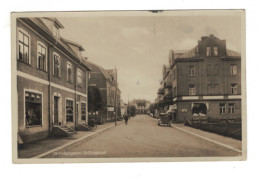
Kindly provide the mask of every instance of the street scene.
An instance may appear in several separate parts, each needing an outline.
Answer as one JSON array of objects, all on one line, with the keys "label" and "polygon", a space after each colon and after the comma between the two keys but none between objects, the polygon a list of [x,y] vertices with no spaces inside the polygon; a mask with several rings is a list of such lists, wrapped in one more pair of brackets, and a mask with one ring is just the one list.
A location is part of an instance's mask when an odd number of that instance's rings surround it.
[{"label": "street scene", "polygon": [[187,11],[186,17],[175,11],[152,11],[104,13],[98,12],[69,15],[65,13],[58,16],[53,16],[37,14],[35,16],[25,17],[18,13],[12,16],[16,24],[15,35],[16,42],[13,46],[16,53],[12,61],[16,64],[13,68],[16,86],[14,116],[15,125],[13,127],[17,132],[15,151],[18,159],[51,159],[74,158],[159,158],[182,157],[240,157],[241,161],[244,149],[242,129],[246,120],[242,118],[243,94],[242,77],[245,71],[241,58],[242,51],[241,47],[242,39],[241,20],[244,15],[242,11],[226,12],[218,15],[213,11],[207,14],[196,11]]}]

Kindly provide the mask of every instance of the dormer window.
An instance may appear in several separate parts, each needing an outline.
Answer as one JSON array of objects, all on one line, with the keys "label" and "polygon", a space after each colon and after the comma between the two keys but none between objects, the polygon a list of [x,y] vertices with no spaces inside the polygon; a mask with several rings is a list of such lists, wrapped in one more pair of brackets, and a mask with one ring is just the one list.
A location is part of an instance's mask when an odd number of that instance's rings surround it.
[{"label": "dormer window", "polygon": [[216,46],[213,47],[214,56],[218,56],[218,47]]},{"label": "dormer window", "polygon": [[207,57],[211,56],[211,47],[206,47],[206,55]]}]

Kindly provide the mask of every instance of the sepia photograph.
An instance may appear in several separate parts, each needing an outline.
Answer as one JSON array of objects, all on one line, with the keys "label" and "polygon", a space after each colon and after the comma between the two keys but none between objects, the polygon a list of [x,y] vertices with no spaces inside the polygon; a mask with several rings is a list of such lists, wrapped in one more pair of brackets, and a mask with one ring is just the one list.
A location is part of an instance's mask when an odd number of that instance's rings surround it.
[{"label": "sepia photograph", "polygon": [[11,14],[12,78],[12,153],[13,163],[54,163],[129,162],[204,161],[237,161],[246,160],[247,152],[246,85],[245,10],[148,10],[146,11],[93,11],[71,12],[15,12]]}]

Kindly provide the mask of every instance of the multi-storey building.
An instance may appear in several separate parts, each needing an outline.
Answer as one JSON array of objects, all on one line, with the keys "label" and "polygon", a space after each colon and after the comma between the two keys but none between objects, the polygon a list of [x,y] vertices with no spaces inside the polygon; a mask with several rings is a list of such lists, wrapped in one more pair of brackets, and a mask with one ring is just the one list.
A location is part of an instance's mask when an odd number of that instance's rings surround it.
[{"label": "multi-storey building", "polygon": [[45,138],[51,135],[55,127],[62,126],[67,126],[75,129],[77,124],[87,122],[87,99],[88,73],[90,70],[82,56],[81,52],[84,50],[82,46],[78,44],[65,39],[60,36],[60,29],[64,28],[62,24],[55,18],[17,18],[16,47],[17,76],[18,130],[18,134],[25,143]]},{"label": "multi-storey building", "polygon": [[120,117],[120,108],[121,92],[118,86],[117,79],[117,69],[105,69],[100,66],[88,61],[87,63],[88,65],[91,69],[92,70],[89,76],[89,86],[96,86],[99,90],[101,94],[102,102],[102,110],[101,108],[98,112],[103,121],[111,121],[115,120],[115,112],[117,112],[117,117]]},{"label": "multi-storey building", "polygon": [[148,109],[151,103],[150,101],[143,99],[135,99],[129,102],[129,104],[130,106],[134,105],[136,107],[135,112],[137,114],[146,114],[148,113]]},{"label": "multi-storey building", "polygon": [[[173,119],[176,122],[183,122],[187,118],[191,118],[195,116],[204,116],[211,120],[229,119],[241,121],[241,57],[239,53],[226,49],[226,40],[221,40],[212,35],[203,37],[198,41],[198,45],[191,50],[180,54],[175,55],[174,51],[170,51],[170,56],[169,60],[171,75],[171,96],[174,108]],[[167,86],[167,80],[164,80],[164,90]],[[168,95],[164,92],[164,97]]]}]

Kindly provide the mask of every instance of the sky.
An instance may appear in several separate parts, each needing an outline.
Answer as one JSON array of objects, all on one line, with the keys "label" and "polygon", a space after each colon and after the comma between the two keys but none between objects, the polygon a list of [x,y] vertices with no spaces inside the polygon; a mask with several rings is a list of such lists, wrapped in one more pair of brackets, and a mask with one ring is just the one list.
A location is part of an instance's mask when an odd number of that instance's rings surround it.
[{"label": "sky", "polygon": [[188,50],[196,46],[201,37],[212,34],[222,40],[225,39],[227,48],[241,53],[241,18],[239,14],[233,15],[218,15],[214,14],[204,15],[193,14],[185,15],[165,15],[165,12],[159,13],[154,13],[148,12],[139,14],[130,12],[127,15],[119,16],[110,12],[100,15],[86,14],[79,16],[56,17],[65,26],[61,31],[61,36],[78,43],[84,47],[85,51],[83,55],[87,57],[89,61],[96,63],[106,69],[112,69],[116,67],[118,70],[118,81],[121,92],[121,97],[124,102],[134,99],[145,99],[153,102],[157,96],[157,92],[162,78],[162,69],[163,65],[168,63],[169,50]]}]

